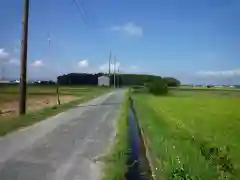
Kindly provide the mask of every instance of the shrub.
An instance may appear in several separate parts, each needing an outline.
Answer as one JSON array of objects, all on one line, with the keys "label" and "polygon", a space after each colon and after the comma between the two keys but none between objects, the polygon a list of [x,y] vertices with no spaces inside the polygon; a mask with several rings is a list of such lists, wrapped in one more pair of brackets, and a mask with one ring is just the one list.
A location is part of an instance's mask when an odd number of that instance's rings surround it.
[{"label": "shrub", "polygon": [[166,95],[168,92],[168,87],[166,83],[162,80],[158,80],[158,81],[151,82],[148,86],[150,94],[151,93],[157,95]]}]

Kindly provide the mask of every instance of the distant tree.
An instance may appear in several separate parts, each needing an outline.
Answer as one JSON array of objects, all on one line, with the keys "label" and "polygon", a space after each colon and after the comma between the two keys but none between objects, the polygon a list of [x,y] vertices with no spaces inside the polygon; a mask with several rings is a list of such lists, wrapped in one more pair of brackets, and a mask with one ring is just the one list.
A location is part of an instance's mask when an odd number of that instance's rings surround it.
[{"label": "distant tree", "polygon": [[169,87],[175,87],[180,86],[181,82],[180,84],[180,81],[172,77],[164,77],[163,79]]},{"label": "distant tree", "polygon": [[207,88],[211,88],[215,86],[212,85],[207,85]]},{"label": "distant tree", "polygon": [[156,80],[158,81],[154,81],[149,84],[148,89],[149,87],[149,92],[155,95],[164,95],[168,94],[168,87],[165,81],[161,80]]},{"label": "distant tree", "polygon": [[[181,83],[177,80],[173,78],[163,78],[159,76],[142,74],[116,74],[116,84],[120,85],[121,86],[148,86],[151,82],[160,81],[164,79],[165,80],[167,85],[170,86],[176,86],[180,84]],[[108,74],[100,73],[95,74],[85,73],[71,73],[69,74],[65,74],[61,76],[58,77],[58,82],[59,84],[68,85],[97,85],[98,83],[98,77],[103,76],[103,75],[108,76]],[[114,83],[114,76],[115,75],[111,74],[110,79],[110,84],[113,85]]]},{"label": "distant tree", "polygon": [[57,84],[55,82],[50,80],[49,82],[48,80],[48,84]]},{"label": "distant tree", "polygon": [[69,73],[71,74],[63,75],[58,77],[58,82],[59,84],[72,85],[97,85],[98,81],[98,77],[101,75],[95,74],[79,73]]}]

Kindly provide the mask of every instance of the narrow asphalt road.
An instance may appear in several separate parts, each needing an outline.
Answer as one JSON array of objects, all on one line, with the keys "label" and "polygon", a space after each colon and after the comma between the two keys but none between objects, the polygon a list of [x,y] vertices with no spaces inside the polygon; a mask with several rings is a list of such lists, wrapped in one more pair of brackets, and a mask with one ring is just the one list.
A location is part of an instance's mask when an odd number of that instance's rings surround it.
[{"label": "narrow asphalt road", "polygon": [[4,137],[0,138],[0,180],[96,180],[100,179],[101,163],[97,161],[99,156],[100,156],[106,152],[115,134],[115,125],[116,121],[124,94],[124,90],[117,90],[88,102],[77,106],[65,112],[61,113],[56,116],[47,119],[30,127],[19,130]]}]

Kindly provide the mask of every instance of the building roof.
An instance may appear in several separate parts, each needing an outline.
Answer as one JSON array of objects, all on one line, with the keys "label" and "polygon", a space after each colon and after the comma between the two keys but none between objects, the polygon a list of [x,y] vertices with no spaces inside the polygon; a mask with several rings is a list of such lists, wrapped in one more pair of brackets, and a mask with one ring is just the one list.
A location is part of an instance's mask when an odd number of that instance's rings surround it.
[{"label": "building roof", "polygon": [[107,76],[99,76],[98,79],[105,78],[110,78]]}]

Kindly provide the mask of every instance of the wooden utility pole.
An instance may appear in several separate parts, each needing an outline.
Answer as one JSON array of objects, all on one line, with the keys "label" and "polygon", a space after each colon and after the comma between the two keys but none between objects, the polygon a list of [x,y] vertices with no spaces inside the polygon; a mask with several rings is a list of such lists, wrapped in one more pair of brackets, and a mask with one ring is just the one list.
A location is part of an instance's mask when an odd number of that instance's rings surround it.
[{"label": "wooden utility pole", "polygon": [[62,105],[61,104],[59,96],[59,90],[58,79],[57,79],[56,83],[56,87],[57,101],[58,105]]},{"label": "wooden utility pole", "polygon": [[116,88],[116,56],[114,59],[114,88]]},{"label": "wooden utility pole", "polygon": [[26,113],[26,87],[27,69],[27,58],[28,40],[28,27],[29,9],[29,0],[24,0],[23,16],[22,25],[22,32],[21,51],[21,55],[20,80],[20,90],[19,109],[19,114],[21,115]]},{"label": "wooden utility pole", "polygon": [[109,61],[109,87],[111,87],[111,52],[110,50]]},{"label": "wooden utility pole", "polygon": [[[60,105],[61,105],[59,91],[59,87],[58,80],[56,77],[56,92],[57,104]],[[51,57],[50,53],[51,55],[51,35],[49,32],[48,38],[49,52],[48,56]]]},{"label": "wooden utility pole", "polygon": [[120,77],[119,68],[118,66],[118,70],[117,73],[118,71],[117,76],[118,74],[117,79],[118,88],[120,88]]},{"label": "wooden utility pole", "polygon": [[2,80],[3,82],[4,78],[4,63],[2,63],[1,74],[0,80]]},{"label": "wooden utility pole", "polygon": [[109,78],[111,74],[111,69],[110,71],[111,65],[111,52],[110,50],[109,61]]}]

